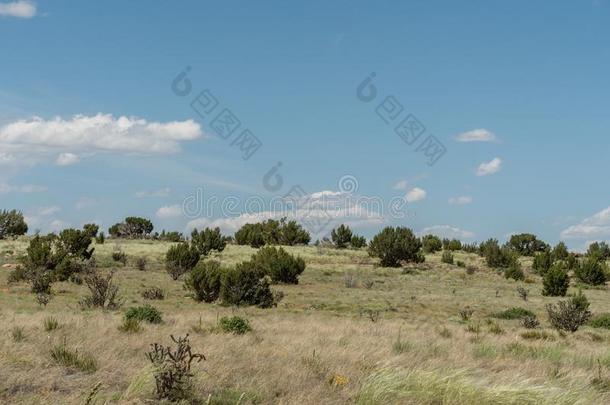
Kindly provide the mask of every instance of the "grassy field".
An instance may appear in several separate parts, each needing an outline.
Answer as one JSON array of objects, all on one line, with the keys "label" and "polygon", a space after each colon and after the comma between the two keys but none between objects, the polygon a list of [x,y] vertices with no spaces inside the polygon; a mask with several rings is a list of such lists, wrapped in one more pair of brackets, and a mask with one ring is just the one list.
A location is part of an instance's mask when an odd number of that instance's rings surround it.
[{"label": "grassy field", "polygon": [[[427,256],[426,263],[404,269],[379,268],[364,250],[340,250],[312,247],[286,248],[305,259],[307,267],[298,286],[273,286],[286,295],[275,309],[234,308],[198,303],[190,299],[181,281],[173,281],[165,271],[163,261],[169,243],[146,241],[110,241],[95,248],[99,267],[116,269],[115,278],[125,305],[118,311],[82,310],[77,302],[86,294],[86,287],[70,283],[53,284],[54,297],[45,309],[39,306],[26,283],[7,284],[10,267],[24,251],[28,240],[0,241],[0,403],[39,404],[97,404],[114,403],[129,404],[154,403],[154,383],[146,353],[151,342],[170,344],[170,335],[190,334],[193,347],[208,359],[195,365],[194,390],[201,403],[224,404],[610,404],[610,331],[585,327],[573,334],[560,334],[549,327],[544,306],[559,299],[541,296],[541,280],[528,272],[526,282],[510,281],[486,268],[480,257],[458,252],[455,257],[478,269],[472,274],[459,267],[440,263],[440,254]],[[117,329],[128,307],[150,303],[162,311],[164,322],[157,325],[145,324],[139,333],[128,334]],[[51,355],[52,348],[63,345],[93,359],[95,365],[85,371],[60,365]],[[535,333],[521,327],[519,321],[493,318],[496,313],[518,305],[536,313],[543,324]],[[236,313],[251,320],[253,331],[242,336],[220,333],[214,329],[219,317]],[[610,296],[606,289],[585,289],[593,314],[610,311]],[[215,258],[228,265],[248,259],[255,249],[230,245]],[[145,287],[159,286],[166,292],[164,301],[147,301],[140,296]],[[129,255],[126,267],[112,262],[111,253],[118,246]],[[523,301],[516,292],[518,285],[530,290],[529,301]],[[466,306],[474,310],[471,320],[465,321],[458,314]],[[135,269],[135,258],[146,257],[147,271]],[[50,316],[58,321],[57,329],[45,330],[44,323]]]}]

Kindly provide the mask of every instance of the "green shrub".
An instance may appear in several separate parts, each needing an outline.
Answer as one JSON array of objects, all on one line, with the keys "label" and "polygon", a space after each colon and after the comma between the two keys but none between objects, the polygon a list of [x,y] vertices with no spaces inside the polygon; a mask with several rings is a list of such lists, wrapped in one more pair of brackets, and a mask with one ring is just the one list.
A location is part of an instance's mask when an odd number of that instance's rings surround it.
[{"label": "green shrub", "polygon": [[481,252],[485,259],[488,266],[492,268],[504,268],[508,267],[515,262],[517,258],[513,251],[505,247],[501,248],[498,243],[496,239],[491,239],[481,245]]},{"label": "green shrub", "polygon": [[443,248],[445,250],[454,251],[458,251],[462,249],[462,244],[460,240],[456,239],[448,239],[446,238],[442,240]]},{"label": "green shrub", "polygon": [[51,351],[51,358],[57,363],[65,367],[72,368],[88,373],[94,372],[97,368],[97,362],[93,356],[85,353],[80,353],[76,350],[70,349],[64,344],[53,347]]},{"label": "green shrub", "polygon": [[210,303],[215,301],[219,298],[223,271],[220,266],[220,263],[216,261],[202,261],[194,269],[189,272],[185,281],[185,287],[192,293],[192,297],[197,301]]},{"label": "green shrub", "polygon": [[554,328],[574,333],[591,318],[591,314],[588,310],[589,306],[589,302],[583,294],[580,291],[579,294],[566,301],[561,301],[554,305],[549,303],[546,307],[549,319],[549,321]]},{"label": "green shrub", "polygon": [[149,305],[143,305],[145,306],[133,307],[128,309],[124,316],[124,319],[129,320],[134,320],[156,324],[162,323],[162,313],[155,308]]},{"label": "green shrub", "polygon": [[511,249],[516,252],[520,255],[525,256],[533,256],[535,253],[544,251],[548,249],[548,245],[544,242],[537,239],[536,235],[525,233],[521,234],[512,235],[507,245]]},{"label": "green shrub", "polygon": [[118,223],[109,228],[109,234],[114,237],[119,238],[145,238],[153,231],[154,227],[151,221],[145,218],[137,217],[126,217],[123,223]]},{"label": "green shrub", "polygon": [[540,327],[540,323],[538,319],[535,315],[526,315],[521,318],[521,325],[525,328],[530,329],[534,329]]},{"label": "green shrub", "polygon": [[277,302],[276,297],[270,289],[271,280],[269,276],[265,276],[261,271],[247,262],[241,263],[232,268],[226,269],[222,274],[220,294],[220,298],[223,303],[227,305],[234,305],[238,306],[245,305],[253,305],[265,308],[275,306]]},{"label": "green shrub", "polygon": [[133,318],[124,318],[121,324],[119,325],[118,330],[125,333],[137,333],[141,331],[141,321],[137,319]]},{"label": "green shrub", "polygon": [[466,268],[466,263],[462,261],[459,261],[459,259],[456,263],[457,266],[461,268]]},{"label": "green shrub", "polygon": [[518,281],[523,280],[525,279],[525,275],[518,261],[516,261],[510,265],[504,271],[504,275],[506,279],[512,279]]},{"label": "green shrub", "polygon": [[46,317],[43,321],[43,324],[44,330],[48,332],[51,331],[55,330],[59,328],[59,323],[57,319],[53,317],[49,316],[50,317]]},{"label": "green shrub", "polygon": [[87,273],[83,278],[84,283],[90,292],[89,296],[83,298],[80,302],[81,307],[86,309],[88,308],[117,309],[122,305],[122,301],[119,297],[118,293],[119,289],[112,281],[114,274],[112,271],[105,276],[100,272],[94,269]]},{"label": "green shrub", "polygon": [[77,260],[69,257],[65,257],[55,268],[53,272],[54,280],[59,281],[65,281],[73,279],[83,272],[84,268],[84,264]]},{"label": "green shrub", "polygon": [[213,251],[222,252],[225,248],[228,240],[221,233],[220,228],[216,227],[215,229],[207,228],[200,232],[194,229],[191,234],[191,243],[194,248],[196,248],[200,255],[206,256]]},{"label": "green shrub", "polygon": [[231,317],[223,317],[219,319],[218,325],[221,330],[226,333],[231,333],[235,334],[242,335],[252,330],[252,329],[248,320],[239,316],[233,316]]},{"label": "green shrub", "polygon": [[538,274],[544,276],[549,270],[553,264],[553,259],[552,254],[548,251],[543,251],[543,252],[536,254],[534,258],[532,266],[534,271]]},{"label": "green shrub", "polygon": [[422,237],[422,248],[425,253],[434,253],[442,250],[443,246],[442,242],[440,238],[434,235],[429,234]]},{"label": "green shrub", "polygon": [[331,239],[336,248],[341,249],[346,248],[351,241],[353,235],[351,230],[347,225],[341,224],[340,226],[332,230],[331,235]]},{"label": "green shrub", "polygon": [[11,332],[11,336],[14,342],[20,342],[24,340],[25,340],[25,331],[24,327],[16,326],[12,328]]},{"label": "green shrub", "polygon": [[381,265],[385,267],[399,267],[402,261],[420,263],[425,260],[422,251],[422,245],[420,240],[413,233],[410,229],[403,227],[386,227],[378,234],[373,239],[370,243],[369,250],[370,257],[380,257]]},{"label": "green shrub", "polygon": [[605,242],[595,242],[590,244],[587,252],[587,257],[594,257],[600,260],[606,260],[610,259],[610,246]]},{"label": "green shrub", "polygon": [[298,279],[305,269],[306,265],[302,258],[291,255],[282,248],[268,247],[262,247],[256,254],[252,256],[250,263],[264,274],[269,276],[274,283],[298,284]]},{"label": "green shrub", "polygon": [[135,263],[135,267],[140,271],[146,271],[147,263],[147,259],[144,257],[137,257]]},{"label": "green shrub", "polygon": [[10,283],[15,283],[28,280],[28,275],[26,270],[24,266],[18,265],[17,267],[10,272],[9,273],[7,278],[7,282]]},{"label": "green shrub", "polygon": [[112,252],[112,259],[115,261],[123,264],[123,266],[126,266],[127,262],[127,257],[126,253],[119,249]]},{"label": "green shrub", "polygon": [[491,315],[495,318],[509,320],[521,319],[527,316],[536,316],[532,311],[519,307],[513,307],[498,313]]},{"label": "green shrub", "polygon": [[166,253],[166,268],[172,279],[176,280],[181,276],[194,268],[200,260],[200,254],[198,249],[189,245],[188,243],[184,242],[171,246]]},{"label": "green shrub", "polygon": [[87,260],[91,258],[93,254],[94,248],[88,249],[92,242],[91,235],[84,230],[69,229],[65,229],[61,231],[57,240],[58,245],[57,249],[63,251],[62,255],[68,255],[72,257]]},{"label": "green shrub", "polygon": [[594,317],[590,320],[589,325],[590,326],[594,328],[599,328],[610,329],[610,313],[603,313],[605,314],[600,314]]},{"label": "green shrub", "polygon": [[441,262],[444,263],[452,265],[454,264],[454,258],[453,254],[449,251],[444,251],[441,258]]},{"label": "green shrub", "polygon": [[561,265],[557,264],[551,267],[546,273],[543,278],[543,286],[542,295],[547,296],[565,296],[567,292],[569,285],[570,280],[568,274]]},{"label": "green shrub", "polygon": [[21,212],[16,210],[2,210],[0,213],[0,240],[7,238],[11,238],[27,234],[28,227]]},{"label": "green shrub", "polygon": [[350,244],[352,248],[356,249],[360,249],[366,246],[366,238],[362,236],[354,235],[351,239]]},{"label": "green shrub", "polygon": [[569,252],[565,243],[563,242],[559,242],[553,249],[551,254],[554,261],[563,260],[567,260],[569,256]]},{"label": "green shrub", "polygon": [[247,224],[243,225],[235,234],[235,242],[240,245],[250,245],[251,247],[258,248],[267,244],[278,245],[286,245],[291,246],[301,244],[308,244],[311,238],[308,232],[299,224],[295,220],[287,221],[285,217],[278,221],[273,219],[267,220],[261,223]]},{"label": "green shrub", "polygon": [[602,261],[595,256],[591,256],[583,260],[581,264],[576,266],[574,270],[574,274],[581,282],[592,285],[603,285],[607,281],[606,277],[607,267]]},{"label": "green shrub", "polygon": [[101,245],[105,243],[105,234],[102,230],[102,232],[100,232],[96,238],[96,243]]}]

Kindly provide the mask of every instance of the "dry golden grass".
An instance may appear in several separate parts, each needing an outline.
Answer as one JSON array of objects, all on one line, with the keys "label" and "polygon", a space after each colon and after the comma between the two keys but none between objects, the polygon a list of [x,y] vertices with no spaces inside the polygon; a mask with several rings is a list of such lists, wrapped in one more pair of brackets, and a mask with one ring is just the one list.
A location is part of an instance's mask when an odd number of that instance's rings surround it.
[{"label": "dry golden grass", "polygon": [[[116,280],[126,304],[118,311],[80,310],[78,300],[86,293],[85,287],[67,283],[53,284],[54,298],[45,309],[38,306],[26,283],[6,284],[7,268],[0,269],[0,403],[38,403],[83,404],[93,392],[93,404],[115,403],[128,404],[154,403],[151,369],[145,354],[151,342],[170,344],[170,335],[190,334],[193,348],[208,358],[195,367],[194,393],[203,403],[220,404],[475,404],[575,404],[610,404],[610,332],[586,327],[571,335],[563,336],[549,328],[543,305],[558,300],[540,296],[540,280],[529,274],[532,284],[509,281],[491,271],[476,256],[457,253],[456,258],[480,269],[470,276],[464,269],[440,263],[440,255],[428,256],[426,264],[407,270],[378,268],[364,251],[320,249],[315,247],[287,248],[305,259],[308,266],[298,286],[276,286],[286,294],[278,308],[266,310],[251,308],[233,309],[216,305],[195,303],[182,288],[182,281],[173,282],[163,269],[163,256],[169,244],[156,242],[119,241],[129,260],[126,267],[112,262],[113,240],[95,248],[100,267],[116,268]],[[164,313],[162,325],[143,324],[140,333],[126,333],[119,330],[126,307],[150,303]],[[51,349],[59,344],[96,358],[96,371],[84,371],[59,365],[51,358]],[[518,305],[536,313],[543,323],[539,334],[526,332],[516,320],[489,319],[490,315]],[[249,318],[253,331],[242,336],[214,332],[217,317],[234,314]],[[255,250],[246,247],[230,246],[216,258],[229,265],[247,259]],[[23,252],[28,241],[0,241],[0,265],[17,261],[8,251]],[[610,301],[607,290],[585,290],[594,313],[607,311]],[[148,302],[140,296],[142,289],[155,286],[165,289],[165,300]],[[468,305],[475,311],[469,323],[461,320],[457,311]],[[136,257],[147,257],[149,270],[142,272],[135,268]],[[522,301],[515,290],[520,285],[531,291],[529,301]],[[45,332],[45,319],[51,316],[59,322],[59,327]],[[346,270],[355,277],[355,289],[344,286]],[[17,341],[10,336],[15,327],[22,329],[23,339]]]}]

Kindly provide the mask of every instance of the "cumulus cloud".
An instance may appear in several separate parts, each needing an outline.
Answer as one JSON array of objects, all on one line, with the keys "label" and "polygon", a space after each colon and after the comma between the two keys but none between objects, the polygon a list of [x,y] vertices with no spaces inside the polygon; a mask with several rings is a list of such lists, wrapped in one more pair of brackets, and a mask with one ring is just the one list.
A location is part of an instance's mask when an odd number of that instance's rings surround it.
[{"label": "cumulus cloud", "polygon": [[71,153],[61,153],[57,158],[55,163],[59,166],[67,166],[72,165],[76,163],[81,159],[78,155]]},{"label": "cumulus cloud", "polygon": [[405,197],[406,201],[411,203],[412,202],[416,202],[421,201],[425,199],[427,195],[427,192],[421,188],[415,187],[408,192]]},{"label": "cumulus cloud", "polygon": [[139,198],[166,197],[170,195],[171,189],[166,187],[161,189],[155,190],[145,190],[139,191],[135,193],[135,196]]},{"label": "cumulus cloud", "polygon": [[585,239],[589,240],[606,239],[610,238],[610,207],[609,207],[583,220],[578,224],[570,226],[561,232],[561,237],[567,239]]},{"label": "cumulus cloud", "polygon": [[21,18],[31,18],[35,16],[37,11],[37,7],[35,3],[31,1],[25,0],[19,0],[14,2],[4,3],[0,3],[0,16],[14,17]]},{"label": "cumulus cloud", "polygon": [[330,230],[342,223],[353,227],[378,226],[386,222],[383,213],[383,202],[374,198],[362,197],[339,191],[320,191],[285,200],[289,204],[279,204],[272,210],[261,206],[262,210],[214,219],[210,218],[199,218],[191,220],[186,227],[187,234],[195,228],[200,229],[207,227],[219,227],[226,233],[233,233],[245,224],[261,222],[270,219],[279,219],[285,217],[289,220],[295,220],[311,233],[313,238],[320,238],[326,236]]},{"label": "cumulus cloud", "polygon": [[[142,118],[121,116],[117,118],[110,114],[99,114],[93,116],[76,115],[68,119],[57,117],[48,120],[38,117],[16,121],[0,127],[0,147],[3,151],[4,160],[10,157],[30,164],[54,154],[61,153],[56,160],[57,164],[73,164],[78,157],[77,153],[100,153],[143,154],[147,155],[176,153],[181,150],[180,143],[197,139],[203,136],[200,125],[192,120],[167,122],[152,122]],[[61,150],[70,149],[70,154]]]},{"label": "cumulus cloud", "polygon": [[493,133],[485,129],[477,129],[462,133],[456,136],[456,140],[460,142],[493,142],[497,140],[496,135]]},{"label": "cumulus cloud", "polygon": [[501,169],[502,161],[501,159],[496,157],[489,162],[485,162],[480,164],[475,175],[480,176],[484,176],[491,175],[497,173]]},{"label": "cumulus cloud", "polygon": [[475,235],[474,233],[469,231],[447,225],[434,225],[423,229],[418,233],[421,235],[425,235],[430,234],[435,235],[442,238],[459,239],[472,239]]},{"label": "cumulus cloud", "polygon": [[454,205],[466,205],[472,203],[473,199],[469,196],[459,196],[457,197],[453,197],[449,199],[449,204]]},{"label": "cumulus cloud", "polygon": [[182,205],[176,204],[174,205],[168,206],[164,206],[158,209],[155,215],[159,218],[164,219],[180,217],[183,213],[182,209]]}]

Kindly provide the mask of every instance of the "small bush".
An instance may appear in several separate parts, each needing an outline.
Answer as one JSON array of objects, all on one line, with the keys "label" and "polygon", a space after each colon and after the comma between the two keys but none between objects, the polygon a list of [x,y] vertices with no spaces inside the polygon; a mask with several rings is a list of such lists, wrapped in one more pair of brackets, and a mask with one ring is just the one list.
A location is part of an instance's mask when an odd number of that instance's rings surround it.
[{"label": "small bush", "polygon": [[233,316],[231,317],[223,317],[219,319],[218,325],[221,330],[226,333],[231,333],[235,334],[242,335],[252,330],[252,329],[248,320],[239,316]]},{"label": "small bush", "polygon": [[366,246],[367,242],[365,237],[363,236],[354,235],[351,239],[350,244],[352,248],[356,249],[360,249]]},{"label": "small bush", "polygon": [[458,261],[457,260],[456,265],[461,268],[466,268],[466,263],[462,261]]},{"label": "small bush", "polygon": [[118,330],[125,333],[137,333],[141,331],[141,321],[137,319],[131,318],[130,319],[124,318],[121,324],[120,326],[119,324]]},{"label": "small bush", "polygon": [[402,261],[420,263],[425,261],[422,251],[422,242],[413,233],[410,229],[403,227],[387,227],[374,237],[369,246],[369,256],[380,258],[381,265],[385,267],[399,267]]},{"label": "small bush", "polygon": [[535,254],[532,266],[534,271],[538,274],[544,276],[550,270],[553,263],[553,257],[551,252],[547,251],[543,251],[543,252]]},{"label": "small bush", "polygon": [[555,340],[555,336],[544,331],[530,330],[531,331],[527,331],[520,334],[521,338],[528,340]]},{"label": "small bush", "polygon": [[206,228],[199,233],[195,228],[191,234],[191,241],[192,245],[202,256],[206,256],[213,251],[221,252],[225,249],[227,242],[227,238],[222,235],[219,227],[213,229],[209,228]]},{"label": "small bush", "polygon": [[95,270],[87,274],[83,279],[86,286],[90,290],[90,295],[82,299],[80,303],[83,308],[91,308],[96,307],[106,309],[118,309],[122,304],[122,302],[118,295],[119,288],[112,281],[114,273],[110,272],[105,278],[99,271]]},{"label": "small bush", "polygon": [[163,300],[165,297],[164,291],[161,288],[157,287],[152,287],[145,289],[141,294],[144,299],[153,300]]},{"label": "small bush", "polygon": [[299,277],[305,269],[306,265],[302,258],[291,255],[282,248],[268,247],[263,247],[254,255],[248,263],[254,267],[263,274],[269,276],[274,283],[298,284]]},{"label": "small bush", "polygon": [[470,307],[466,307],[462,309],[460,309],[458,313],[462,321],[469,321],[471,318],[474,312]]},{"label": "small bush", "polygon": [[192,296],[196,301],[210,303],[215,301],[219,298],[223,271],[221,268],[220,263],[216,261],[205,261],[199,263],[188,275],[185,281],[185,286],[187,290],[191,291]]},{"label": "small bush", "polygon": [[510,249],[505,247],[503,248],[500,247],[497,240],[491,239],[486,242],[480,245],[481,254],[485,257],[487,265],[492,268],[504,268],[508,267],[517,260],[516,254]]},{"label": "small bush", "polygon": [[576,331],[590,319],[591,315],[588,309],[589,307],[589,303],[585,296],[580,291],[579,294],[566,301],[561,301],[554,305],[549,303],[546,307],[551,325],[557,329],[567,331],[572,333]]},{"label": "small bush", "polygon": [[534,313],[532,311],[519,307],[514,307],[492,315],[495,318],[508,320],[521,319],[527,316],[534,316]]},{"label": "small bush", "polygon": [[124,319],[129,320],[136,320],[142,322],[146,322],[154,324],[158,324],[162,322],[162,313],[155,308],[149,305],[142,306],[129,308],[125,314]]},{"label": "small bush", "polygon": [[165,346],[155,343],[151,345],[151,350],[147,352],[147,356],[154,368],[153,374],[155,379],[155,393],[158,399],[166,399],[170,401],[175,402],[186,399],[190,396],[191,388],[190,382],[193,375],[191,371],[191,366],[193,362],[200,362],[206,358],[201,354],[193,353],[189,340],[188,333],[185,337],[171,338],[176,345],[175,349],[169,346]]},{"label": "small bush", "polygon": [[116,262],[123,264],[123,266],[126,266],[127,262],[127,257],[126,253],[121,250],[117,250],[112,253],[112,259]]},{"label": "small bush", "polygon": [[574,275],[582,282],[591,285],[603,285],[607,281],[606,278],[607,267],[604,262],[593,256],[586,259],[579,265],[575,266]]},{"label": "small bush", "polygon": [[589,325],[590,326],[594,328],[599,328],[610,329],[610,313],[603,313],[605,314],[601,314],[597,315],[590,320]]},{"label": "small bush", "polygon": [[41,306],[46,307],[51,300],[53,296],[47,293],[39,293],[37,294],[36,295],[36,302]]},{"label": "small bush", "polygon": [[525,275],[522,269],[520,264],[516,261],[512,263],[504,270],[504,275],[506,279],[512,279],[516,281],[520,281],[525,279]]},{"label": "small bush", "polygon": [[17,283],[23,281],[27,281],[28,279],[28,275],[26,270],[24,266],[19,265],[9,273],[7,280],[8,283]]},{"label": "small bush", "polygon": [[95,239],[96,240],[96,244],[100,244],[101,245],[105,243],[105,234],[102,230]]},{"label": "small bush", "polygon": [[346,248],[351,241],[353,235],[351,230],[348,226],[341,224],[340,226],[332,230],[331,235],[331,239],[336,248],[341,249]]},{"label": "small bush", "polygon": [[452,265],[454,264],[454,257],[451,251],[444,251],[441,258],[441,262],[444,263]]},{"label": "small bush", "polygon": [[434,235],[429,234],[422,237],[422,248],[425,253],[434,253],[442,250],[443,246],[442,242],[440,238]]},{"label": "small bush", "polygon": [[28,228],[23,215],[20,211],[14,210],[9,211],[7,210],[0,210],[0,240],[10,237],[15,237],[27,234]]},{"label": "small bush", "polygon": [[177,280],[181,276],[194,268],[200,260],[200,254],[198,249],[189,245],[189,244],[185,242],[173,246],[169,248],[166,254],[166,268],[173,280]]},{"label": "small bush", "polygon": [[25,339],[25,335],[24,328],[22,327],[17,326],[12,328],[11,332],[11,336],[14,342],[20,342],[24,340]]},{"label": "small bush", "polygon": [[55,346],[51,351],[51,358],[57,363],[65,367],[72,368],[88,373],[91,373],[97,370],[97,362],[93,356],[85,353],[80,353],[76,350],[69,349],[65,344]]},{"label": "small bush", "polygon": [[570,280],[568,274],[561,265],[557,264],[549,269],[546,273],[543,278],[543,288],[542,295],[547,296],[565,296],[567,292],[569,285]]},{"label": "small bush", "polygon": [[135,263],[135,267],[140,271],[146,271],[147,267],[147,259],[143,257],[137,257]]},{"label": "small bush", "polygon": [[265,309],[277,305],[276,297],[270,288],[271,283],[271,279],[263,274],[257,269],[247,262],[239,264],[232,268],[226,269],[223,273],[221,281],[220,298],[225,305],[234,305],[238,306],[245,305],[255,305]]},{"label": "small bush", "polygon": [[59,323],[57,319],[53,317],[46,317],[43,321],[43,326],[45,331],[49,332],[55,330],[59,328]]},{"label": "small bush", "polygon": [[538,319],[535,315],[526,315],[521,318],[521,325],[525,328],[530,329],[534,329],[540,327],[540,323]]}]

